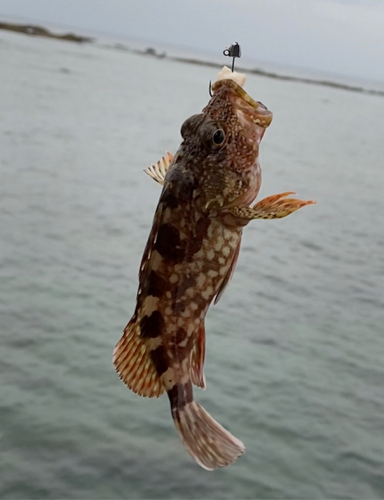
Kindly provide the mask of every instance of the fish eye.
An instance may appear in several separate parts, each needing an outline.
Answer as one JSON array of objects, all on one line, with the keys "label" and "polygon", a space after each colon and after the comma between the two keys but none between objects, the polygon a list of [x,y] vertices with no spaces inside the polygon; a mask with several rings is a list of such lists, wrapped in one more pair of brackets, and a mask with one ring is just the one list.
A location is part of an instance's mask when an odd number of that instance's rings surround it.
[{"label": "fish eye", "polygon": [[222,145],[224,142],[226,137],[224,132],[222,129],[218,129],[213,133],[212,138],[212,140],[215,145]]}]

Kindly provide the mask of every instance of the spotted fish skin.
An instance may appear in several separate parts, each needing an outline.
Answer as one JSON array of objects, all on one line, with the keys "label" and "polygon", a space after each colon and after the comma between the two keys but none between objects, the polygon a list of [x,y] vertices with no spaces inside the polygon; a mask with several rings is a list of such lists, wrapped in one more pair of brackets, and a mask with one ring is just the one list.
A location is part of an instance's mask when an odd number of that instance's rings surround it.
[{"label": "spotted fish skin", "polygon": [[[233,80],[223,80],[213,85],[213,97],[201,113],[188,119],[181,127],[182,142],[165,173],[164,184],[140,267],[136,310],[114,350],[113,362],[120,377],[129,388],[141,396],[158,397],[166,390],[170,401],[172,417],[186,448],[199,465],[208,470],[229,465],[244,452],[244,445],[216,422],[203,408],[194,401],[192,384],[205,388],[203,368],[205,353],[205,339],[204,320],[208,309],[213,300],[217,301],[233,272],[239,252],[243,228],[252,218],[252,209],[249,205],[255,198],[261,186],[261,171],[258,161],[259,145],[265,130],[272,120],[272,114],[260,103],[256,103]],[[162,178],[155,173],[149,174],[159,182]]]}]

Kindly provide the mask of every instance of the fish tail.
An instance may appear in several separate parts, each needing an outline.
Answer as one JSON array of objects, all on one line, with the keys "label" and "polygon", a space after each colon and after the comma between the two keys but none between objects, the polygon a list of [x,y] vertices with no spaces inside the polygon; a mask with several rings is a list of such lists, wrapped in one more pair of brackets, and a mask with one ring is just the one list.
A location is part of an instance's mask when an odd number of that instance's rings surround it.
[{"label": "fish tail", "polygon": [[203,407],[193,400],[192,391],[192,385],[190,381],[185,384],[177,384],[167,393],[170,399],[172,416],[176,427],[180,434],[182,441],[190,454],[200,466],[207,470],[211,470],[227,466],[234,462],[239,456],[243,454],[245,449],[244,444],[225,429],[209,415]]}]

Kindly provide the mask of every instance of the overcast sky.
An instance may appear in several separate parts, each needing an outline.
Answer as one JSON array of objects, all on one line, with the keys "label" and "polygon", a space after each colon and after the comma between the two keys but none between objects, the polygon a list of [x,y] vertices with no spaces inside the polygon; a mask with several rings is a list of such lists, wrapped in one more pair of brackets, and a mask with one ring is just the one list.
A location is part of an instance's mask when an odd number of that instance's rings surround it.
[{"label": "overcast sky", "polygon": [[83,30],[94,30],[106,33],[129,36],[158,43],[180,45],[220,53],[227,44],[233,41],[239,41],[245,54],[273,63],[297,66],[384,82],[384,0],[0,0],[0,18],[15,16],[44,24],[53,23],[74,28],[79,32]]}]

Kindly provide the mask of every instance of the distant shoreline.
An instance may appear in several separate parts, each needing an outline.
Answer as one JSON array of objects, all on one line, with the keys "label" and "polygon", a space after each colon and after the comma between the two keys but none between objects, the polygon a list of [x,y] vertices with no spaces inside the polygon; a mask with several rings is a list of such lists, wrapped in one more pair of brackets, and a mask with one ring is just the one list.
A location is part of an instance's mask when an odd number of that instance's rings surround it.
[{"label": "distant shoreline", "polygon": [[[364,87],[345,84],[331,81],[292,76],[276,73],[257,68],[251,69],[237,66],[237,70],[242,72],[279,80],[286,81],[298,82],[307,84],[324,86],[337,89],[373,95],[384,96],[384,91],[365,88]],[[57,34],[45,28],[35,25],[10,23],[0,21],[0,29],[15,32],[32,36],[38,36],[80,43],[95,43],[95,38],[82,36],[72,33]],[[150,46],[146,50],[133,49],[126,45],[120,43],[116,43],[108,47],[113,49],[126,51],[144,56],[148,56],[158,58],[163,58],[174,61],[222,69],[222,64],[191,58],[183,57],[169,56],[164,52],[160,53]]]},{"label": "distant shoreline", "polygon": [[0,21],[0,29],[24,34],[31,36],[37,36],[62,40],[81,43],[89,42],[93,42],[95,39],[88,37],[80,36],[73,33],[68,33],[60,34],[54,33],[47,29],[36,25],[9,23]]}]

